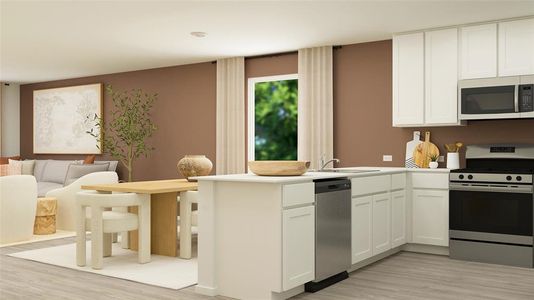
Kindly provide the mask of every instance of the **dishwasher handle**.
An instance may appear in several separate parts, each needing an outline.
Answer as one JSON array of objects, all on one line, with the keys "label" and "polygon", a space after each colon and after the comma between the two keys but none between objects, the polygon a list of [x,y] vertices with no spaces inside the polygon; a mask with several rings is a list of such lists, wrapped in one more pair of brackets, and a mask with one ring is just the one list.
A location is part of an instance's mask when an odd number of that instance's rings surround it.
[{"label": "dishwasher handle", "polygon": [[346,179],[337,179],[335,180],[316,181],[315,184],[315,194],[348,190],[351,188],[351,184],[350,180]]}]

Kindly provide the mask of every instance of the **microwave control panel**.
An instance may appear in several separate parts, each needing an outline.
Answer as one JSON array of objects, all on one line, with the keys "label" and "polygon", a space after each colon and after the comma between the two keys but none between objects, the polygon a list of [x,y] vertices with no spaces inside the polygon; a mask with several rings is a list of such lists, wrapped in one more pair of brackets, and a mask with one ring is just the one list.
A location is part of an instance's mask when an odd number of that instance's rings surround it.
[{"label": "microwave control panel", "polygon": [[534,111],[534,84],[526,84],[524,85],[519,85],[519,111],[522,112],[530,112]]}]

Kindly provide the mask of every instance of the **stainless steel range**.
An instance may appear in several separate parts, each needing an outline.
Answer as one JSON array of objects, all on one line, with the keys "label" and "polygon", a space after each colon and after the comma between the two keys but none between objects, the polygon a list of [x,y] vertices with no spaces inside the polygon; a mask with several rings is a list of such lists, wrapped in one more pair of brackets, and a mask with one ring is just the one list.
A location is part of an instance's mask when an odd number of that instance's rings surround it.
[{"label": "stainless steel range", "polygon": [[466,148],[466,169],[451,170],[450,179],[449,212],[450,258],[475,261],[534,268],[534,238],[533,234],[534,222],[534,196],[533,187],[534,165],[534,145],[473,145]]}]

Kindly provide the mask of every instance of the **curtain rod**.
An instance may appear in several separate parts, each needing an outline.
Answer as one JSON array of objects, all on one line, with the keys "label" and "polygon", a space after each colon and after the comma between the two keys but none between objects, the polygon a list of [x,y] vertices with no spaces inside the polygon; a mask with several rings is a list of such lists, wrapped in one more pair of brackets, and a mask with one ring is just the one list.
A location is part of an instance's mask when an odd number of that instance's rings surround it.
[{"label": "curtain rod", "polygon": [[[298,51],[287,51],[289,52],[284,52],[268,54],[259,55],[251,56],[247,56],[246,55],[245,60],[251,59],[262,58],[275,57],[293,54],[298,53]],[[333,50],[337,50],[342,48],[344,46],[338,45],[336,46],[332,46]],[[216,64],[217,61],[213,61],[210,63],[215,64]]]}]

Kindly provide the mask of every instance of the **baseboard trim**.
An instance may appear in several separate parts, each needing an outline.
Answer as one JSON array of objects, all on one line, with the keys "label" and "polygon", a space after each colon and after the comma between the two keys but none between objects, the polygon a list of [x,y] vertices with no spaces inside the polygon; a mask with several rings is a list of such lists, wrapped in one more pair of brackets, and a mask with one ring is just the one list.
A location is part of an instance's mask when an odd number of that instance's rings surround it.
[{"label": "baseboard trim", "polygon": [[352,265],[351,269],[348,270],[349,273],[357,270],[361,268],[366,266],[383,259],[387,257],[397,253],[401,251],[401,246],[399,246],[386,251],[380,254],[371,257]]},{"label": "baseboard trim", "polygon": [[391,249],[382,253],[369,258],[352,265],[351,269],[348,270],[349,273],[376,262],[397,253],[401,251],[421,253],[439,255],[449,256],[449,248],[444,246],[440,246],[417,244],[405,244]]},{"label": "baseboard trim", "polygon": [[279,293],[275,292],[271,292],[271,300],[281,300],[288,299],[304,292],[304,285],[299,285],[301,286],[298,286],[289,290]]},{"label": "baseboard trim", "polygon": [[196,293],[208,296],[216,296],[218,295],[217,290],[217,288],[204,286],[198,285],[195,286],[195,291]]},{"label": "baseboard trim", "polygon": [[442,255],[449,256],[449,247],[443,246],[428,245],[418,244],[406,244],[401,247],[403,251],[429,254]]}]

